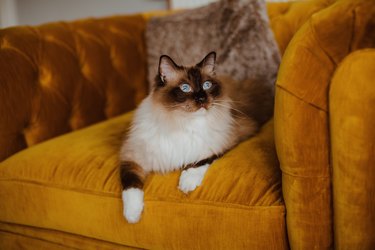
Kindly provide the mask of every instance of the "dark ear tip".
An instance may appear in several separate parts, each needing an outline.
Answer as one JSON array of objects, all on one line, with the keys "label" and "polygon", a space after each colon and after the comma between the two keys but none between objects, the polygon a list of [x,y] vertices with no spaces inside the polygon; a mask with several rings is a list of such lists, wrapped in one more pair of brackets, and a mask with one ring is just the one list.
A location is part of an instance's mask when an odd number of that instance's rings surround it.
[{"label": "dark ear tip", "polygon": [[211,56],[210,55],[214,56],[214,58],[216,58],[216,54],[217,55],[215,51],[210,51],[212,52],[209,52],[207,56]]},{"label": "dark ear tip", "polygon": [[169,59],[171,58],[167,55],[164,54],[160,56],[159,61],[160,63],[164,58]]},{"label": "dark ear tip", "polygon": [[166,63],[173,65],[175,67],[179,67],[170,56],[164,54],[160,56],[159,61],[159,67],[161,63],[163,60]]}]

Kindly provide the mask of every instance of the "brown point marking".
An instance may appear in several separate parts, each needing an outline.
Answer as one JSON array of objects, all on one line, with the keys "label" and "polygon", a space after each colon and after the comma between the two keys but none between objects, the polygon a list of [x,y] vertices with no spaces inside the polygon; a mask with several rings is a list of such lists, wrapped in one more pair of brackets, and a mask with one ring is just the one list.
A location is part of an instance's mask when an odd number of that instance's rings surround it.
[{"label": "brown point marking", "polygon": [[125,161],[120,163],[120,175],[122,186],[124,190],[130,188],[138,188],[142,189],[144,184],[145,174],[144,170],[139,165],[134,162]]},{"label": "brown point marking", "polygon": [[206,164],[210,164],[215,160],[221,156],[222,155],[214,155],[210,157],[202,160],[198,162],[189,164],[183,167],[183,170],[186,170],[190,168],[197,168]]}]

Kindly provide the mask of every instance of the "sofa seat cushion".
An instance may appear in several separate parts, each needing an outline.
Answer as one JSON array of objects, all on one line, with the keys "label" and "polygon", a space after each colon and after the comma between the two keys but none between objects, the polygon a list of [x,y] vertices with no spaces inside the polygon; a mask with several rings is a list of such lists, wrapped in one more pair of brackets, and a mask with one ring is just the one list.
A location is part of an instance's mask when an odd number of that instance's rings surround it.
[{"label": "sofa seat cushion", "polygon": [[287,248],[285,217],[285,210],[282,199],[280,173],[273,140],[273,121],[268,122],[256,136],[242,143],[212,164],[206,175],[202,185],[187,196],[177,189],[180,171],[163,175],[154,173],[148,177],[145,186],[145,207],[141,221],[137,224],[128,224],[122,216],[121,188],[118,170],[118,152],[124,135],[133,114],[129,113],[84,129],[73,132],[28,148],[0,163],[0,222],[57,231],[128,246],[147,248],[182,248],[191,249],[198,244],[207,248],[221,247],[219,248],[278,249]]}]

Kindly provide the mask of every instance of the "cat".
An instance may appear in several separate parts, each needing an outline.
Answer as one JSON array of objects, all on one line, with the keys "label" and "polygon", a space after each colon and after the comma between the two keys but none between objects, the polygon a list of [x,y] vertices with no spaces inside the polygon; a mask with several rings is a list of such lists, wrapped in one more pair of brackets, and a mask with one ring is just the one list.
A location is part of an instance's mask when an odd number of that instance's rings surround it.
[{"label": "cat", "polygon": [[177,65],[170,56],[164,55],[160,56],[158,71],[152,91],[142,102],[136,110],[133,119],[130,129],[123,143],[120,153],[120,174],[123,190],[122,195],[124,216],[129,223],[135,223],[139,221],[143,208],[143,184],[148,173],[153,172],[165,173],[183,168],[180,178],[178,187],[182,192],[187,193],[200,186],[206,171],[211,163],[220,156],[240,142],[255,134],[263,123],[267,121],[273,114],[273,106],[274,86],[260,81],[250,81],[236,82],[227,77],[216,77],[215,67],[216,53],[211,51],[203,60],[194,66],[188,67]]}]

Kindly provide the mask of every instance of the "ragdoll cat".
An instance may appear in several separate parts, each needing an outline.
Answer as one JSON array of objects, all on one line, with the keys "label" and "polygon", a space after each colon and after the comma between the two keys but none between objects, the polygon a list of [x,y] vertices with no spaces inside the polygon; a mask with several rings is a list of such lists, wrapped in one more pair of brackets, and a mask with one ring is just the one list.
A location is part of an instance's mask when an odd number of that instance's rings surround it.
[{"label": "ragdoll cat", "polygon": [[199,63],[191,67],[178,66],[170,57],[164,55],[160,57],[159,70],[152,92],[143,101],[135,112],[131,128],[122,146],[120,157],[121,162],[120,175],[123,188],[122,196],[124,208],[123,213],[129,223],[136,223],[140,218],[143,208],[143,185],[146,175],[153,171],[163,173],[179,169],[184,169],[181,174],[178,188],[185,193],[192,191],[200,185],[209,166],[215,159],[237,144],[255,133],[263,123],[271,117],[273,112],[273,94],[274,86],[260,82],[249,81],[239,82],[215,76],[215,66],[216,52],[211,52]]}]

